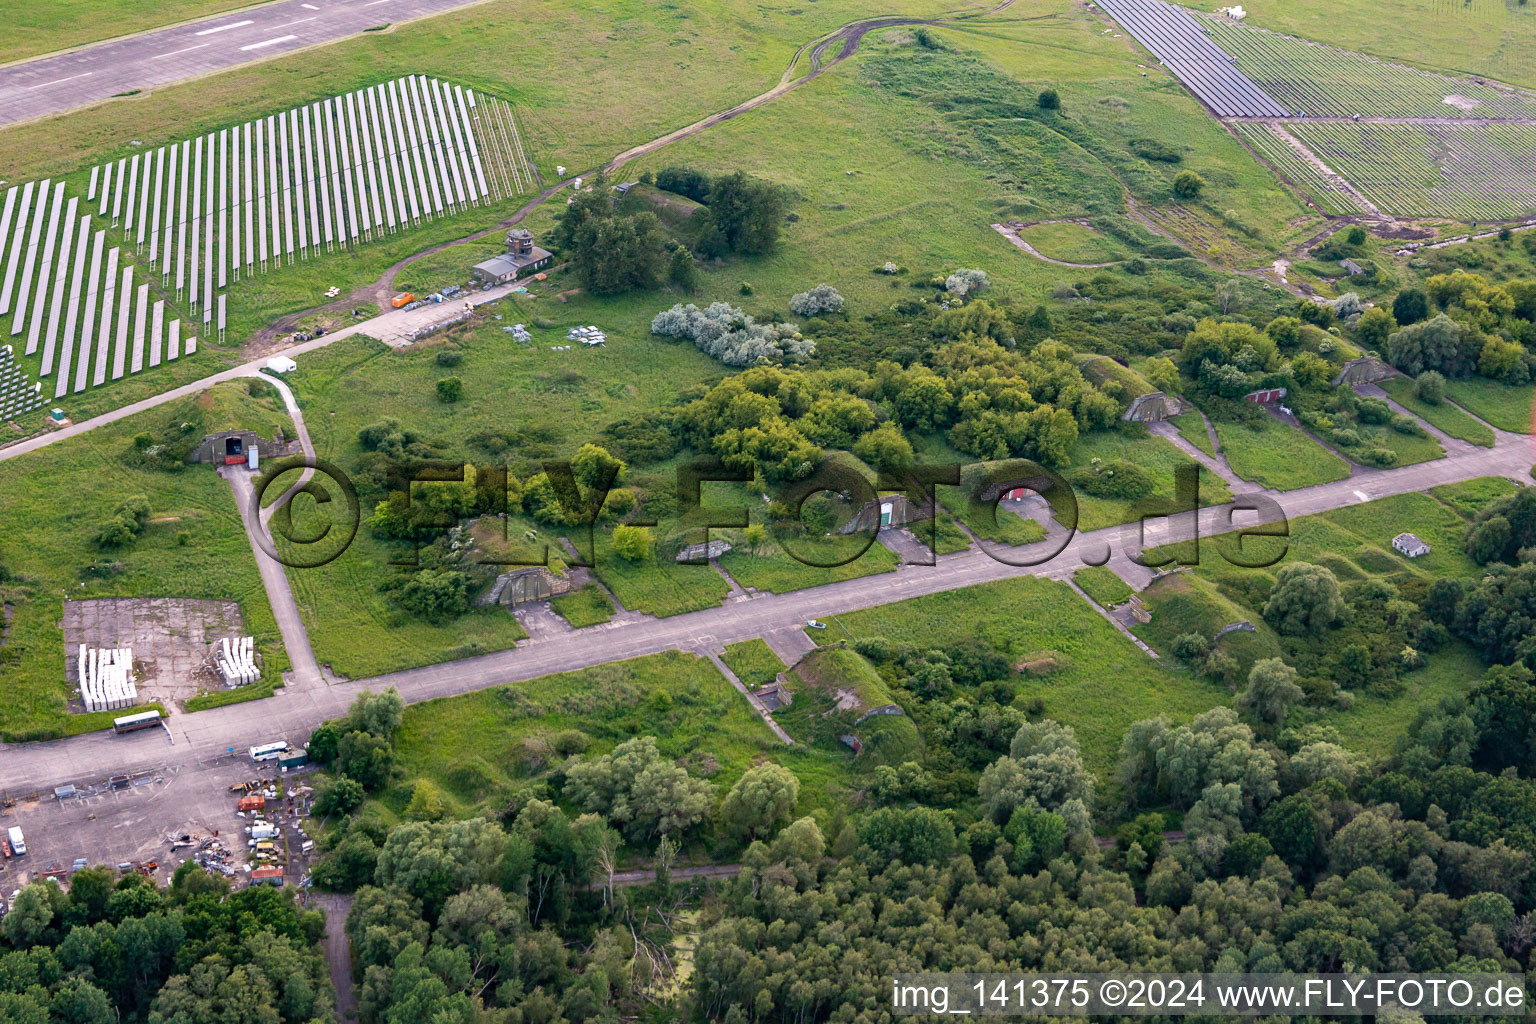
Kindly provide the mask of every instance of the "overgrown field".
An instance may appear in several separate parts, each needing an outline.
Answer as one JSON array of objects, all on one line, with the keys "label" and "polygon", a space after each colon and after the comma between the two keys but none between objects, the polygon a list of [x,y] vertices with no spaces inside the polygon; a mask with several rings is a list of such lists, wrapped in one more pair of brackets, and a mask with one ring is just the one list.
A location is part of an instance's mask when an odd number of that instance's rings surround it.
[{"label": "overgrown field", "polygon": [[[246,422],[269,430],[285,420],[268,399],[254,399],[232,385],[195,400],[133,416],[110,429],[75,438],[0,464],[0,561],[12,578],[0,574],[0,594],[13,611],[9,634],[0,648],[4,693],[0,703],[0,737],[11,740],[52,737],[107,727],[118,712],[77,715],[67,713],[61,599],[148,596],[233,600],[241,605],[244,622],[264,660],[264,687],[279,679],[288,662],[229,486],[207,466],[187,466],[174,473],[144,466],[130,439],[140,432],[159,432],[168,424],[186,424],[199,441],[207,424]],[[98,534],[120,504],[139,494],[149,498],[150,514],[138,537],[118,547],[98,543]]]}]

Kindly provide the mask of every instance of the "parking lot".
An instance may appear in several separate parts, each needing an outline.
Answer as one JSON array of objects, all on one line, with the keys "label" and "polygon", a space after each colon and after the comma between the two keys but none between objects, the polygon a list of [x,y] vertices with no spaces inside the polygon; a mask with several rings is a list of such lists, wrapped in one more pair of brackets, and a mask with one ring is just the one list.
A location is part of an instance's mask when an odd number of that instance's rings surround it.
[{"label": "parking lot", "polygon": [[41,795],[8,803],[0,812],[0,836],[13,825],[24,831],[27,853],[0,862],[0,894],[6,897],[36,878],[51,875],[65,882],[76,861],[145,873],[163,885],[182,862],[197,857],[214,873],[226,873],[237,887],[248,883],[246,829],[257,814],[237,812],[237,803],[245,793],[232,787],[273,794],[262,814],[283,833],[274,843],[273,865],[284,867],[284,883],[297,884],[307,875],[309,858],[302,851],[307,810],[313,797],[310,768],[281,773],[274,762],[255,763],[241,754],[178,771],[153,771],[75,784],[75,796]]}]

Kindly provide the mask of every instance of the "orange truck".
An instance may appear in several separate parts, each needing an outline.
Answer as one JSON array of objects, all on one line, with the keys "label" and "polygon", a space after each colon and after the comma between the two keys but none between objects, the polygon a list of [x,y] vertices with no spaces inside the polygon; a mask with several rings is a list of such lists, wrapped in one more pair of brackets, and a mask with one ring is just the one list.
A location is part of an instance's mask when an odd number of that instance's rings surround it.
[{"label": "orange truck", "polygon": [[415,300],[415,296],[407,292],[403,292],[396,295],[392,300],[392,307],[398,309]]}]

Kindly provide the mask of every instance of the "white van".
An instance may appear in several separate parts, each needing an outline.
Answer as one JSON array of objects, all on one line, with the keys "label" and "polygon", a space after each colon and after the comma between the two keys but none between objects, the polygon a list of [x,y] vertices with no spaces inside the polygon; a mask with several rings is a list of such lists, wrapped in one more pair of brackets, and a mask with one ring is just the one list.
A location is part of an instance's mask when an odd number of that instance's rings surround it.
[{"label": "white van", "polygon": [[21,856],[26,854],[26,848],[22,829],[18,826],[13,826],[8,829],[8,838],[14,855]]}]

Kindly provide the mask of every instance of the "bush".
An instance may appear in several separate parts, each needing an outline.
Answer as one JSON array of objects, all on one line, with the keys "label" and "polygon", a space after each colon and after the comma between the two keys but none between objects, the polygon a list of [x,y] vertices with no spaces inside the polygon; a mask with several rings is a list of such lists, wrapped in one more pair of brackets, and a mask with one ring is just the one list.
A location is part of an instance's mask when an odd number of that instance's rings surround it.
[{"label": "bush", "polygon": [[1444,401],[1445,393],[1445,379],[1440,372],[1433,370],[1426,370],[1419,374],[1415,381],[1414,392],[1419,399],[1429,404],[1439,405]]},{"label": "bush", "polygon": [[456,376],[449,376],[436,381],[436,393],[439,400],[445,403],[453,403],[458,401],[463,397],[464,387],[462,380]]},{"label": "bush", "polygon": [[1049,88],[1042,91],[1038,97],[1037,102],[1040,109],[1049,110],[1058,110],[1060,107],[1060,98],[1056,89]]},{"label": "bush", "polygon": [[628,561],[635,562],[651,557],[654,547],[654,537],[649,528],[625,525],[620,525],[614,529],[611,540],[612,548],[615,554]]},{"label": "bush", "polygon": [[749,366],[761,359],[773,361],[804,359],[815,353],[815,341],[801,337],[796,324],[760,324],[740,309],[721,302],[716,302],[703,309],[693,304],[674,306],[657,314],[651,325],[652,334],[689,339],[702,351],[730,366]]},{"label": "bush", "polygon": [[962,268],[949,275],[945,280],[944,285],[946,290],[961,297],[980,292],[988,286],[990,280],[983,270]]},{"label": "bush", "polygon": [[460,350],[444,348],[437,351],[435,358],[436,364],[442,367],[449,368],[459,365],[463,360],[463,354]]},{"label": "bush", "polygon": [[1106,498],[1131,499],[1143,497],[1151,493],[1154,488],[1154,481],[1145,469],[1133,462],[1117,459],[1106,461],[1075,476],[1072,483],[1090,495]]},{"label": "bush", "polygon": [[1139,139],[1132,142],[1132,148],[1137,156],[1150,161],[1169,163],[1179,163],[1182,159],[1181,153],[1176,149],[1156,140],[1148,139]]},{"label": "bush", "polygon": [[1197,173],[1191,170],[1183,170],[1176,176],[1173,185],[1173,193],[1176,198],[1183,200],[1193,199],[1200,195],[1206,184],[1205,180]]},{"label": "bush", "polygon": [[1399,414],[1391,417],[1390,426],[1395,431],[1410,436],[1424,436],[1426,432],[1417,419],[1408,415]]},{"label": "bush", "polygon": [[1199,633],[1185,633],[1174,638],[1172,648],[1173,652],[1178,659],[1193,664],[1201,662],[1208,654],[1210,649],[1208,641],[1205,636]]},{"label": "bush", "polygon": [[839,312],[844,308],[844,299],[837,290],[828,284],[822,283],[806,292],[798,293],[789,300],[789,310],[798,316],[811,317]]}]

